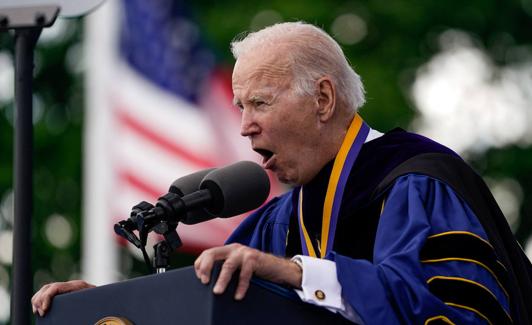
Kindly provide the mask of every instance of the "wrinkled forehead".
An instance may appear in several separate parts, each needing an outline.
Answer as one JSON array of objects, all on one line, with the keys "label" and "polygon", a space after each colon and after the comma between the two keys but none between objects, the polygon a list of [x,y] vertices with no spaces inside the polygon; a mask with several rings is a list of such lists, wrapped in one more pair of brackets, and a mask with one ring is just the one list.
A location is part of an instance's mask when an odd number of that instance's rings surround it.
[{"label": "wrinkled forehead", "polygon": [[253,51],[239,57],[235,64],[232,77],[233,89],[249,84],[252,81],[277,82],[290,80],[293,74],[290,62],[286,55],[282,55],[282,51],[276,50],[267,50],[263,51]]}]

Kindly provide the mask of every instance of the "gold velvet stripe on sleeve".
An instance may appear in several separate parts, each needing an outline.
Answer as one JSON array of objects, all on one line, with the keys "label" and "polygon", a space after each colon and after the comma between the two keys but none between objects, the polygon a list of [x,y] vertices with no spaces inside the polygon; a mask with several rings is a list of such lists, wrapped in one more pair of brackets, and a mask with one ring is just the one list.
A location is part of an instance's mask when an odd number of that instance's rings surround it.
[{"label": "gold velvet stripe on sleeve", "polygon": [[508,277],[507,270],[497,258],[491,245],[486,241],[477,235],[469,232],[461,231],[451,231],[433,235],[428,237],[425,244],[420,253],[420,259],[422,263],[433,263],[451,261],[458,261],[474,263],[486,269],[495,279],[508,298],[507,287]]},{"label": "gold velvet stripe on sleeve", "polygon": [[446,317],[441,315],[439,316],[431,317],[425,321],[424,325],[439,325],[443,324],[448,325],[455,325],[455,323],[454,323]]},{"label": "gold velvet stripe on sleeve", "polygon": [[484,319],[490,324],[512,324],[512,319],[496,298],[494,294],[487,288],[481,284],[467,279],[456,277],[435,276],[429,279],[427,283],[430,291],[436,296],[449,306],[468,310],[474,313],[479,317]]}]

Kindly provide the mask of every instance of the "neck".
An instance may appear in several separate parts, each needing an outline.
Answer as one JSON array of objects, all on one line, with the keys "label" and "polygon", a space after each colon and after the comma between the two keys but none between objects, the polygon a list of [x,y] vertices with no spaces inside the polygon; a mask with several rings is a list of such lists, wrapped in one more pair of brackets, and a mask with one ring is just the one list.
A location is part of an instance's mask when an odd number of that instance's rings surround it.
[{"label": "neck", "polygon": [[355,112],[349,118],[337,119],[323,125],[320,131],[320,142],[317,148],[319,148],[318,153],[313,159],[313,163],[316,167],[312,174],[312,177],[302,184],[303,185],[309,182],[323,169],[326,164],[335,159],[338,153],[346,135],[350,125],[355,115]]},{"label": "neck", "polygon": [[345,114],[338,114],[338,118],[329,124],[326,132],[330,133],[323,139],[328,139],[328,143],[325,144],[325,148],[329,148],[329,155],[326,163],[336,157],[345,138],[349,128],[357,112],[352,112]]}]

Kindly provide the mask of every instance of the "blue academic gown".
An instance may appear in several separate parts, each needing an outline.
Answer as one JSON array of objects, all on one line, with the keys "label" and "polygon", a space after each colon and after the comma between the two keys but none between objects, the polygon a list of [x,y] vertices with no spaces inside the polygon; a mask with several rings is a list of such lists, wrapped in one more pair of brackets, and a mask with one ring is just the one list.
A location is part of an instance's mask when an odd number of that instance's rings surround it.
[{"label": "blue academic gown", "polygon": [[[377,214],[370,208],[351,213],[375,196],[372,191],[387,173],[402,162],[420,153],[433,152],[455,155],[450,150],[422,137],[401,131],[393,131],[364,145],[350,177],[353,181],[346,190],[340,213],[344,218],[339,221],[337,231],[341,227],[346,236],[337,236],[333,249],[326,257],[336,263],[337,277],[341,285],[343,300],[352,307],[366,324],[450,324],[488,324],[487,319],[494,320],[491,310],[501,308],[499,314],[511,314],[508,297],[496,272],[476,258],[423,258],[426,254],[428,238],[445,240],[448,235],[459,235],[481,246],[489,240],[480,222],[466,202],[447,184],[430,176],[418,174],[407,174],[395,179],[392,185],[375,200],[374,206],[379,206]],[[299,236],[295,224],[298,187],[281,196],[273,199],[251,215],[236,229],[227,242],[236,242],[282,257],[300,253],[300,248],[287,249]],[[316,194],[308,204],[312,205],[304,217],[318,219],[322,211],[315,207],[322,204],[319,199],[321,194]],[[497,304],[496,308],[478,308],[472,300],[478,299],[477,294],[483,300],[490,298]],[[317,176],[324,179],[314,187],[322,188],[330,170],[329,165]],[[371,242],[358,252],[356,247],[365,246],[356,237]],[[370,219],[370,221],[360,221],[360,230],[352,220]],[[448,287],[458,284],[457,289],[442,293]],[[439,289],[427,283],[437,284],[439,279],[443,282]],[[353,233],[346,232],[347,225]],[[462,297],[469,297],[463,304]]]}]

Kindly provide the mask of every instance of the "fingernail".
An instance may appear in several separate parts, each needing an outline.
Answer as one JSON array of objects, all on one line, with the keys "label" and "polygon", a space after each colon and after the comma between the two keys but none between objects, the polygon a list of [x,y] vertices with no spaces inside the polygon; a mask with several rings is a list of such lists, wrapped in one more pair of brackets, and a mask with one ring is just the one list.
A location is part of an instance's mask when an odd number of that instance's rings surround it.
[{"label": "fingernail", "polygon": [[242,300],[244,296],[242,293],[236,293],[234,298],[236,299],[234,300]]},{"label": "fingernail", "polygon": [[201,278],[201,282],[204,284],[208,284],[209,280],[209,277],[205,275],[204,274]]},{"label": "fingernail", "polygon": [[213,293],[215,294],[219,294],[223,293],[221,291],[221,289],[219,285],[215,285],[213,289]]}]

